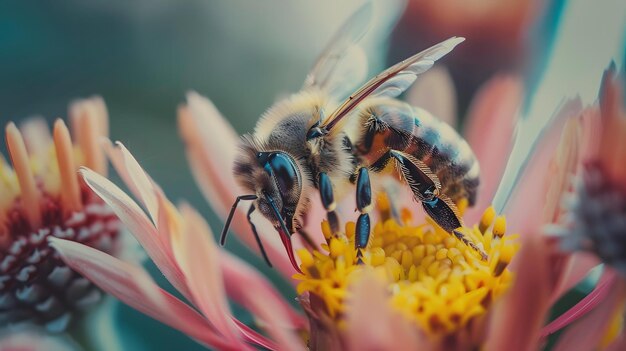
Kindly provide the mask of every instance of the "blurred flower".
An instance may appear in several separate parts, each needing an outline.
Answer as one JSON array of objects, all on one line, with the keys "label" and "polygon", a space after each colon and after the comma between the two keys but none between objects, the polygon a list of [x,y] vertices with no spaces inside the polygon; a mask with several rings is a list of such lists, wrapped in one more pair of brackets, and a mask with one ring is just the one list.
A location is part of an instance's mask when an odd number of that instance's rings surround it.
[{"label": "blurred flower", "polygon": [[[530,43],[527,39],[531,35],[530,30],[540,18],[548,4],[538,0],[514,0],[505,2],[491,1],[480,1],[446,0],[438,1],[410,0],[403,16],[394,33],[395,58],[402,57],[429,43],[436,42],[454,35],[461,35],[469,40],[455,51],[455,55],[446,60],[458,86],[460,99],[463,106],[470,101],[471,96],[491,75],[504,71],[520,71],[527,62],[531,53]],[[545,37],[537,37],[537,41],[545,40]]]},{"label": "blurred flower", "polygon": [[559,349],[566,350],[575,347],[590,349],[599,344],[604,348],[617,338],[613,350],[622,349],[626,339],[622,332],[626,305],[626,170],[626,143],[626,120],[622,90],[624,79],[616,74],[614,64],[604,73],[598,104],[587,109],[580,115],[575,127],[570,128],[569,136],[572,141],[564,151],[570,154],[569,158],[576,160],[577,167],[571,170],[570,179],[563,182],[564,190],[561,212],[547,229],[548,234],[554,237],[562,250],[592,254],[590,262],[608,264],[595,290],[567,312],[546,326],[544,334],[548,335],[567,325],[573,324],[565,333]]},{"label": "blurred flower", "polygon": [[49,247],[47,237],[57,237],[82,243],[113,254],[120,253],[119,232],[119,221],[106,205],[85,186],[76,173],[79,165],[85,165],[106,175],[106,161],[97,140],[108,133],[108,120],[106,108],[101,98],[96,97],[75,102],[69,107],[74,135],[74,142],[70,138],[68,129],[62,120],[56,120],[51,137],[44,121],[37,119],[26,122],[19,131],[14,123],[9,123],[6,128],[6,141],[12,167],[0,156],[0,326],[30,322],[45,326],[50,331],[58,332],[64,330],[70,322],[74,313],[92,305],[100,299],[100,292],[86,279],[75,273],[62,262],[55,251]]},{"label": "blurred flower", "polygon": [[[303,320],[280,296],[262,276],[244,262],[225,252],[220,252],[213,241],[210,228],[195,210],[183,203],[178,209],[168,200],[158,186],[152,181],[122,144],[107,147],[108,155],[120,176],[146,209],[149,216],[127,195],[112,183],[94,171],[84,168],[81,173],[87,183],[113,210],[142,245],[150,257],[165,276],[192,306],[185,303],[158,287],[141,267],[125,262],[98,250],[70,240],[51,237],[50,242],[61,254],[67,264],[92,280],[98,286],[131,306],[148,315],[182,331],[208,347],[227,350],[253,350],[252,345],[275,349],[277,344],[298,345],[298,340],[293,331],[303,327]],[[272,339],[263,336],[237,320],[231,314],[227,296],[248,309],[265,325]]]},{"label": "blurred flower", "polygon": [[584,117],[587,124],[589,138],[586,150],[581,150],[584,166],[577,172],[577,178],[573,187],[565,199],[567,215],[559,225],[562,246],[570,250],[587,250],[592,252],[603,261],[616,269],[626,278],[626,115],[624,108],[621,80],[616,75],[614,66],[605,72],[598,107],[589,110]]}]

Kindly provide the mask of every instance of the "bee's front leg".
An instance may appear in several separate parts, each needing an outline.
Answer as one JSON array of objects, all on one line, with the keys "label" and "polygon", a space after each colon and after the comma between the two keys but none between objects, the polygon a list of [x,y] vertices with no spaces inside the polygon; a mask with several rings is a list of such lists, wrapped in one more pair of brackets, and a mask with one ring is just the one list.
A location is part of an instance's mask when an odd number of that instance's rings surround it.
[{"label": "bee's front leg", "polygon": [[321,198],[322,203],[324,207],[327,212],[327,219],[333,236],[340,232],[339,231],[340,225],[338,217],[335,210],[336,208],[336,202],[335,202],[332,184],[328,175],[324,172],[320,172],[318,175],[318,186]]}]

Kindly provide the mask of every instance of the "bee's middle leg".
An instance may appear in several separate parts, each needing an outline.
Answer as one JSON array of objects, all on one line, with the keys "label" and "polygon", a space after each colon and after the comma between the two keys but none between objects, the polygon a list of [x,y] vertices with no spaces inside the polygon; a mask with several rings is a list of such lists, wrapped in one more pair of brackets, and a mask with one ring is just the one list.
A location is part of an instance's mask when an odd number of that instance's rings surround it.
[{"label": "bee's middle leg", "polygon": [[362,167],[357,170],[356,191],[356,204],[360,214],[356,223],[355,234],[355,244],[357,259],[357,263],[361,264],[363,263],[362,258],[363,255],[362,250],[366,248],[369,240],[371,229],[369,213],[372,207],[372,192],[368,168]]}]

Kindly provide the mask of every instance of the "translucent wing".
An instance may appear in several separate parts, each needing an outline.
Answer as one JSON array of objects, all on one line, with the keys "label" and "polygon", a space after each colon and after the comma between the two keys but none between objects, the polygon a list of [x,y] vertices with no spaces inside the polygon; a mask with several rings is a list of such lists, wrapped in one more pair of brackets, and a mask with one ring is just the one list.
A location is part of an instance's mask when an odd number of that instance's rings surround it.
[{"label": "translucent wing", "polygon": [[450,52],[457,45],[465,40],[463,37],[453,37],[421,52],[405,60],[398,63],[379,74],[367,82],[358,90],[347,99],[324,121],[320,127],[329,131],[345,116],[367,97],[374,96],[381,96],[394,97],[399,95],[413,83],[418,75],[426,71],[433,66],[434,62]]},{"label": "translucent wing", "polygon": [[372,5],[369,1],[362,5],[342,26],[334,36],[318,58],[307,76],[302,88],[303,90],[317,88],[327,91],[334,95],[345,96],[360,82],[364,79],[367,72],[367,59],[362,49],[356,44],[365,34],[369,26],[372,16]]}]

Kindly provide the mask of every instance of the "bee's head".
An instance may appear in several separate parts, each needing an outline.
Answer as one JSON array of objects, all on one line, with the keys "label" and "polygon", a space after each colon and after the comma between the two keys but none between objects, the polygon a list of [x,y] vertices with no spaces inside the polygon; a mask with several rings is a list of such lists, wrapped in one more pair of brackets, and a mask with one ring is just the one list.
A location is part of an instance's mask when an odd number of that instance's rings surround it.
[{"label": "bee's head", "polygon": [[272,208],[272,202],[282,218],[290,235],[302,226],[298,214],[303,210],[297,206],[301,205],[301,198],[303,186],[303,180],[299,165],[295,158],[285,151],[263,151],[250,138],[243,138],[242,152],[235,163],[234,172],[239,183],[247,191],[257,196],[256,205],[259,211],[277,228],[281,226],[280,220]]}]

